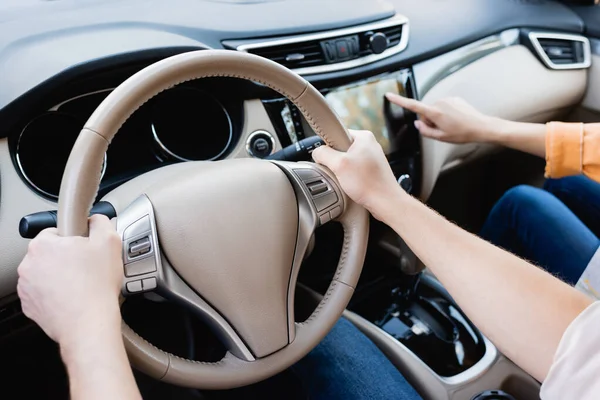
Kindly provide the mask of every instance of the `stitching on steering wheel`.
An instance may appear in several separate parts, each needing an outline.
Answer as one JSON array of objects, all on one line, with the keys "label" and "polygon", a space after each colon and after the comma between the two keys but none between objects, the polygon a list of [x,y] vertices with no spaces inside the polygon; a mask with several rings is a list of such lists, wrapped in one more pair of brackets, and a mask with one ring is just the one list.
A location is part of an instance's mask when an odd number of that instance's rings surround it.
[{"label": "stitching on steering wheel", "polygon": [[[110,145],[112,139],[129,118],[141,107],[153,98],[164,91],[181,84],[187,82],[197,79],[201,79],[215,77],[224,77],[237,78],[257,82],[272,89],[294,102],[299,108],[309,124],[313,128],[317,134],[323,138],[327,145],[331,146],[332,143],[327,136],[318,125],[314,122],[314,118],[308,112],[305,108],[296,104],[296,100],[304,94],[308,88],[308,82],[305,82],[306,84],[304,89],[298,96],[294,97],[287,92],[276,87],[263,80],[255,79],[245,75],[217,73],[215,74],[200,75],[191,78],[179,81],[155,93],[146,99],[131,111],[123,120],[112,136],[110,141],[107,140]],[[102,136],[99,132],[97,132],[90,128],[84,127],[85,128]]]}]

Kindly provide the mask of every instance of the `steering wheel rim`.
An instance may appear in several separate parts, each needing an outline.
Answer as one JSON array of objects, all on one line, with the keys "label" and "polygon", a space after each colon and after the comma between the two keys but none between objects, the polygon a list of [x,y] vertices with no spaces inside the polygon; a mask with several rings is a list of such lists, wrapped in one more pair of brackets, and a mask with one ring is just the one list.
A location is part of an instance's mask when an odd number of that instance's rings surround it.
[{"label": "steering wheel rim", "polygon": [[[60,188],[58,218],[58,231],[61,236],[87,236],[88,230],[87,218],[100,184],[100,174],[103,157],[112,138],[131,114],[146,102],[164,90],[186,81],[208,77],[234,77],[258,82],[280,93],[296,105],[313,129],[329,146],[342,151],[347,150],[351,141],[343,125],[318,91],[303,78],[274,62],[254,55],[224,50],[203,50],[176,55],[158,62],[135,74],[114,90],[91,115],[81,132],[69,157]],[[244,358],[231,349],[220,362],[207,363],[184,359],[161,350],[139,336],[124,321],[122,327],[124,343],[132,364],[152,377],[177,385],[206,389],[226,389],[253,383],[275,375],[299,360],[320,342],[331,329],[349,302],[359,277],[365,257],[368,233],[368,213],[344,195],[331,171],[313,164],[277,163],[277,173],[270,162],[253,160],[237,161],[239,167],[251,170],[266,180],[281,181],[281,170],[285,173],[291,186],[281,193],[280,199],[288,199],[292,186],[296,197],[299,213],[311,211],[312,223],[303,226],[302,216],[297,216],[298,232],[310,225],[313,231],[325,214],[319,213],[312,200],[306,181],[301,178],[298,168],[320,176],[338,201],[330,207],[341,207],[341,215],[327,214],[337,219],[342,225],[344,232],[342,251],[335,275],[322,301],[304,323],[293,323],[293,313],[286,316],[290,325],[289,340],[286,345],[269,354],[264,351],[257,357]],[[145,201],[151,208],[161,204],[158,185],[151,186],[158,177],[172,171],[187,176],[191,188],[198,186],[198,176],[210,169],[205,163],[188,163],[190,167],[174,166],[161,168],[137,178],[111,192],[105,199],[116,205],[118,213],[117,221],[126,220],[127,207],[123,214],[118,211],[128,203],[140,203],[139,196],[150,196],[152,201]],[[158,238],[157,232],[163,235],[167,230],[159,226],[153,233],[156,257],[161,269],[174,268],[186,278],[190,276],[181,266],[170,266],[164,254],[173,255],[174,241],[167,237]],[[302,255],[297,248],[293,256],[294,261],[290,269],[290,287],[294,285]],[[215,173],[233,162],[221,161]],[[293,287],[288,293],[287,302],[293,304]],[[168,252],[160,254],[159,249],[163,244]],[[202,296],[195,285],[188,286]],[[263,195],[255,204],[266,200]],[[148,215],[154,218],[154,211],[150,210]],[[295,244],[298,248],[300,232]]]}]

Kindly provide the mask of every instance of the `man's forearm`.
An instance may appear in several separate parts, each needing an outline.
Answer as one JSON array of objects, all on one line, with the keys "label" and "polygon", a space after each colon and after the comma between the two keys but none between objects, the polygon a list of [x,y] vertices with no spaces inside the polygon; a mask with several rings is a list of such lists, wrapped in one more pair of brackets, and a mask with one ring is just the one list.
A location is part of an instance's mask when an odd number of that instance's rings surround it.
[{"label": "man's forearm", "polygon": [[544,380],[560,340],[565,330],[577,315],[592,302],[589,298],[545,272],[523,260],[490,244],[452,224],[417,200],[398,189],[391,198],[383,199],[378,207],[378,216],[401,236],[416,254],[444,285],[461,307],[479,328],[510,358],[537,379]]},{"label": "man's forearm", "polygon": [[112,313],[108,318],[104,315],[99,319],[92,322],[85,332],[77,335],[76,339],[61,346],[61,354],[67,369],[70,385],[71,398],[75,400],[82,399],[111,399],[124,400],[141,399],[124,347],[121,334],[121,321],[117,306],[116,313]]},{"label": "man's forearm", "polygon": [[546,152],[545,148],[546,132],[546,125],[542,124],[528,123],[510,121],[496,118],[492,118],[490,125],[486,132],[480,135],[480,141],[492,143],[500,145],[541,157],[545,157]]}]

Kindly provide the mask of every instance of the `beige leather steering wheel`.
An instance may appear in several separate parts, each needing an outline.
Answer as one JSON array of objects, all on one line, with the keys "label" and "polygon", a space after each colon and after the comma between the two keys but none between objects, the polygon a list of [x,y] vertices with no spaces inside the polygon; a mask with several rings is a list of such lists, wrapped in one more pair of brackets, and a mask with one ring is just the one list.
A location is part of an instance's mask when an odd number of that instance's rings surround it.
[{"label": "beige leather steering wheel", "polygon": [[[177,385],[208,389],[227,389],[263,380],[285,369],[303,357],[323,339],[341,315],[352,295],[363,265],[368,235],[368,213],[344,195],[333,175],[326,169],[311,163],[274,162],[251,159],[239,159],[213,162],[187,162],[164,167],[140,176],[119,187],[103,199],[112,203],[117,212],[117,229],[123,239],[124,281],[122,293],[127,296],[147,291],[154,291],[189,308],[205,321],[221,339],[228,351],[220,362],[208,363],[184,359],[156,348],[123,323],[123,337],[132,365],[153,377]],[[85,124],[69,157],[60,189],[58,220],[59,234],[65,236],[88,235],[87,217],[98,190],[103,157],[112,138],[131,114],[158,93],[182,82],[205,77],[237,77],[258,82],[279,92],[295,104],[315,131],[333,148],[345,151],[351,142],[345,128],[317,90],[298,75],[275,63],[257,56],[225,50],[204,50],[174,56],[151,65],[125,81],[104,100]],[[335,275],[322,301],[305,323],[294,322],[294,294],[298,271],[314,230],[331,219],[340,220],[344,230],[343,248]]]}]

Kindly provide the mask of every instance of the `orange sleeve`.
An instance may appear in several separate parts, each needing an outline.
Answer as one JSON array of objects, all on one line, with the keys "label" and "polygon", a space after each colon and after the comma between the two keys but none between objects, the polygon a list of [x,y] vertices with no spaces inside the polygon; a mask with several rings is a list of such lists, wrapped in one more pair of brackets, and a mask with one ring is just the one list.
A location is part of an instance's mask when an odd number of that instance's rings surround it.
[{"label": "orange sleeve", "polygon": [[546,146],[546,165],[545,176],[549,178],[559,178],[574,175],[583,174],[596,181],[600,182],[600,123],[587,124],[577,123],[550,122],[547,125],[545,148]]}]

